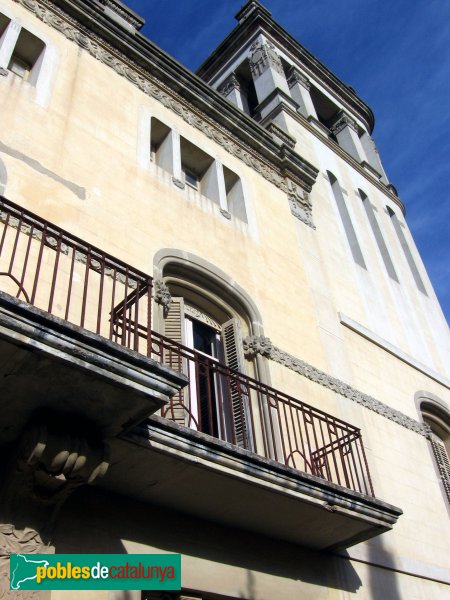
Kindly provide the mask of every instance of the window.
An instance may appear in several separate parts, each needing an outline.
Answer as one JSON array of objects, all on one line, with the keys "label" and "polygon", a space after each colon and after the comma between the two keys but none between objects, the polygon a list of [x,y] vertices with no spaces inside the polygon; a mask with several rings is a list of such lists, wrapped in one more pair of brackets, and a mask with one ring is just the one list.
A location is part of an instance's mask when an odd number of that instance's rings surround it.
[{"label": "window", "polygon": [[214,159],[206,153],[183,137],[180,137],[180,143],[181,161],[184,183],[199,191],[205,196],[217,203],[220,205],[219,182],[215,172]]},{"label": "window", "polygon": [[[261,315],[251,299],[237,283],[213,265],[186,252],[173,249],[162,249],[155,257],[158,288],[163,288],[165,302],[157,305],[156,327],[163,340],[164,349],[159,346],[155,352],[166,365],[187,375],[191,383],[173,398],[169,406],[162,412],[162,416],[230,443],[253,450],[261,432],[260,400],[249,388],[248,377],[256,377],[268,383],[266,369],[257,361],[244,359],[242,337],[254,334],[263,335]],[[171,302],[167,305],[167,287],[170,292]],[[256,371],[257,363],[262,371]]]},{"label": "window", "polygon": [[432,432],[430,441],[436,465],[442,484],[443,490],[450,504],[450,413],[443,407],[438,406],[436,402],[424,401],[421,404],[421,408],[423,419],[430,427]]},{"label": "window", "polygon": [[414,279],[417,287],[423,294],[427,295],[427,293],[423,282],[406,239],[402,226],[397,216],[391,208],[386,207],[395,231]]},{"label": "window", "polygon": [[229,218],[232,215],[244,222],[248,222],[244,199],[242,183],[238,175],[184,137],[153,116],[150,125],[151,129],[150,138],[150,159],[153,164],[172,174],[172,181],[182,188],[186,186],[212,201],[219,207],[222,214]]},{"label": "window", "polygon": [[170,128],[157,119],[152,117],[151,122],[151,160],[160,167],[170,172],[173,172],[173,142]]},{"label": "window", "polygon": [[362,200],[365,211],[374,236],[379,250],[388,273],[391,278],[396,281],[399,282],[396,272],[383,236],[375,214],[375,211],[368,197],[363,191],[359,189],[359,193]]},{"label": "window", "polygon": [[[36,84],[43,59],[45,48],[45,44],[37,37],[25,29],[21,28],[13,49],[9,57],[7,68],[18,77],[34,85]],[[0,32],[3,26],[4,31],[1,37],[2,41],[6,40],[11,28],[11,22],[5,25],[4,19],[2,24],[0,20]],[[15,33],[11,29],[11,35]]]},{"label": "window", "polygon": [[365,269],[367,268],[361,250],[350,216],[340,185],[335,176],[331,172],[327,171],[329,180],[333,194],[341,219],[354,261],[359,265]]},{"label": "window", "polygon": [[182,357],[168,351],[165,361],[167,365],[186,374],[190,382],[188,388],[183,390],[171,408],[169,416],[177,422],[216,437],[250,449],[252,445],[248,428],[249,392],[232,385],[220,364],[245,374],[246,369],[242,349],[240,320],[229,312],[228,308],[217,304],[179,281],[169,282],[169,286],[172,294],[172,300],[164,318],[164,336],[194,352],[185,352]]}]

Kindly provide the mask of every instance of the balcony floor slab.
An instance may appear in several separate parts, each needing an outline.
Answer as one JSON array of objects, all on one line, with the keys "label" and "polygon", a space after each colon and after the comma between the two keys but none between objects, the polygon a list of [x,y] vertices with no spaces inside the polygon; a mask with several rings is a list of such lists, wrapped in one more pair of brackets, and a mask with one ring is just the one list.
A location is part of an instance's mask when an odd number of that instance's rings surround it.
[{"label": "balcony floor slab", "polygon": [[104,437],[114,436],[141,421],[163,406],[173,394],[186,384],[186,378],[148,358],[14,298],[0,291],[0,408],[2,416],[0,428],[0,445],[13,441],[35,412],[44,409],[66,414],[68,419],[81,417],[98,428]]},{"label": "balcony floor slab", "polygon": [[111,468],[99,485],[103,488],[144,501],[174,509],[221,524],[263,534],[273,538],[320,550],[344,548],[376,536],[391,529],[403,511],[382,501],[296,470],[232,445],[153,415],[147,423],[141,425],[115,441],[112,447]]}]

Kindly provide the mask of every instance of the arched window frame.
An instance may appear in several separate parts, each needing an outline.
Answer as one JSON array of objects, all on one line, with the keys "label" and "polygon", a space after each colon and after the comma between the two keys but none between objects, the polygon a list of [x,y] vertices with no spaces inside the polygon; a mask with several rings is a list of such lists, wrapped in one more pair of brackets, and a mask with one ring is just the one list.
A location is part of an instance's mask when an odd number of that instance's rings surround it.
[{"label": "arched window frame", "polygon": [[435,395],[429,392],[421,391],[416,394],[416,401],[422,420],[431,428],[430,439],[430,450],[433,456],[433,460],[439,480],[442,493],[446,501],[447,509],[450,516],[450,407],[445,402]]},{"label": "arched window frame", "polygon": [[[242,339],[249,335],[263,335],[260,313],[249,296],[233,279],[207,261],[187,252],[171,249],[164,249],[157,253],[154,262],[154,280],[163,281],[168,288],[175,301],[168,310],[156,305],[154,326],[157,332],[165,335],[169,326],[170,334],[165,336],[184,345],[183,329],[178,323],[182,317],[184,300],[192,308],[197,309],[210,317],[212,323],[217,322],[221,331],[225,360],[219,361],[231,368],[256,379],[263,383],[270,385],[270,381],[267,360],[260,356],[250,361],[244,359],[243,352]],[[192,405],[184,400],[178,403],[181,409],[180,415],[174,413],[171,418],[181,424],[187,424],[181,415],[186,412],[186,404],[191,412]],[[251,450],[252,443],[243,445]],[[227,337],[232,338],[232,343],[228,342]],[[234,404],[233,390],[231,390],[232,400]],[[193,421],[191,413],[188,418]]]}]

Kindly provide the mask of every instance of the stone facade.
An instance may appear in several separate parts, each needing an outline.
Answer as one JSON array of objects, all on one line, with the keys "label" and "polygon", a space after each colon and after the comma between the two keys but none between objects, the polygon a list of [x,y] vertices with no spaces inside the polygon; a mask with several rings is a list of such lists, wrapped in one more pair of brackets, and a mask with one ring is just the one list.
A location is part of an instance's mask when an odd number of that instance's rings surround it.
[{"label": "stone facade", "polygon": [[[54,297],[58,317],[47,318],[42,310],[23,308],[33,294],[8,301],[14,283],[25,290],[27,282],[3,277],[9,266],[0,261],[0,314],[1,404],[9,394],[0,432],[3,453],[0,498],[0,598],[11,596],[5,585],[9,552],[114,553],[180,552],[183,556],[183,592],[143,593],[142,598],[260,600],[378,598],[445,598],[450,584],[448,503],[443,488],[445,459],[436,464],[431,441],[450,428],[449,337],[445,321],[405,221],[403,204],[386,180],[372,138],[373,114],[361,99],[294,41],[256,0],[249,0],[239,14],[235,36],[207,59],[196,77],[165,54],[150,53],[141,32],[142,19],[117,0],[3,0],[1,7],[0,90],[3,126],[0,132],[0,188],[4,197],[82,240],[84,250],[73,254],[73,272],[86,265],[90,245],[153,278],[154,338],[148,337],[148,356],[140,357],[131,344],[121,351],[95,333],[64,325],[63,295]],[[211,434],[189,429],[172,406],[174,424],[159,416],[132,429],[146,414],[162,409],[175,396],[182,407],[193,321],[214,332],[215,340],[234,334],[236,356],[214,357],[263,386],[258,393],[292,396],[361,430],[375,496],[321,480],[318,468],[310,475],[274,460],[283,442],[275,430],[264,457]],[[69,245],[0,209],[0,227],[9,226],[8,246],[21,233],[20,257],[33,242],[52,253],[42,268],[42,278],[52,281],[55,256],[69,262]],[[14,36],[22,27],[46,46],[25,78],[10,70]],[[19,387],[13,402],[11,378],[32,379],[28,364],[41,354],[58,364],[51,382]],[[54,591],[47,600],[141,600],[141,593]],[[391,280],[361,198],[368,198],[399,280]],[[125,339],[126,309],[111,305],[111,329]],[[186,347],[177,374],[169,343],[162,345],[161,335]],[[337,107],[334,117],[327,123],[315,99],[322,94]],[[127,277],[108,265],[105,281],[128,287]],[[35,503],[37,480],[51,490],[45,503]],[[280,405],[268,403],[259,409],[267,425]],[[257,408],[258,394],[250,385],[242,395]],[[17,435],[4,433],[15,416],[11,407],[17,407]],[[94,277],[102,271],[102,259],[90,265]],[[130,282],[127,299],[140,295],[138,287]],[[52,413],[49,423],[40,421],[43,406]],[[355,246],[363,256],[364,267],[354,261]],[[78,460],[81,446],[87,453],[83,469]],[[174,329],[178,309],[185,329]],[[96,425],[83,436],[85,420]],[[253,431],[253,449],[262,433]],[[79,298],[83,279],[74,282]],[[100,397],[102,410],[91,404]],[[67,460],[53,465],[63,453]]]}]

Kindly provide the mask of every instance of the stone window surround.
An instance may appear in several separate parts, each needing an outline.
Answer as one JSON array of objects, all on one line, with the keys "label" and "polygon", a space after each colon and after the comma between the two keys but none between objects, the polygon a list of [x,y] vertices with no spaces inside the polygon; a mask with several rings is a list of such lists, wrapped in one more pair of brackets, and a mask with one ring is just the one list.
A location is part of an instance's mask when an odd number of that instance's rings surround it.
[{"label": "stone window surround", "polygon": [[2,6],[0,12],[10,21],[4,33],[0,42],[0,81],[1,82],[4,76],[6,81],[11,77],[17,77],[8,68],[9,63],[21,31],[25,30],[37,38],[44,44],[44,48],[38,61],[40,63],[34,81],[23,81],[29,90],[34,90],[34,99],[36,103],[43,108],[47,108],[50,102],[52,89],[55,81],[59,60],[59,53],[56,47],[47,35],[46,35],[39,29],[35,27],[33,22],[25,21],[11,12],[8,7]]},{"label": "stone window surround", "polygon": [[[186,136],[185,132],[181,135],[175,125],[165,122],[147,110],[143,110],[140,121],[139,130],[144,132],[140,135],[139,162],[140,166],[147,169],[149,160],[158,167],[171,174],[173,184],[183,190],[188,186],[218,206],[220,214],[228,220],[235,218],[241,220],[245,225],[249,223],[248,205],[245,199],[243,178],[219,159],[213,157],[214,152],[207,152]],[[213,180],[213,191],[206,195],[202,190],[189,185],[185,180],[181,149],[181,138],[211,157],[213,162],[208,170]],[[162,143],[169,142],[171,146],[168,150],[169,155],[165,165],[159,165],[151,156],[151,146],[150,142],[151,136],[151,121],[154,117],[168,128],[171,139],[166,139]],[[241,205],[234,210],[232,209],[231,200],[226,189],[224,168],[230,171],[237,179],[233,190],[237,184],[240,188],[237,200]]]}]

